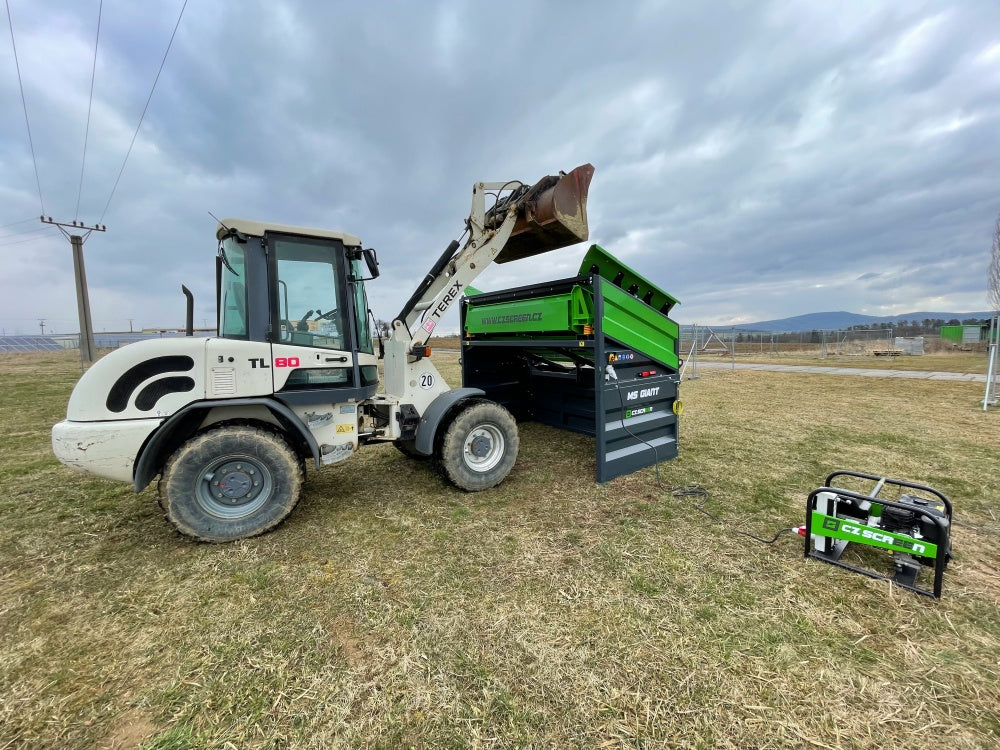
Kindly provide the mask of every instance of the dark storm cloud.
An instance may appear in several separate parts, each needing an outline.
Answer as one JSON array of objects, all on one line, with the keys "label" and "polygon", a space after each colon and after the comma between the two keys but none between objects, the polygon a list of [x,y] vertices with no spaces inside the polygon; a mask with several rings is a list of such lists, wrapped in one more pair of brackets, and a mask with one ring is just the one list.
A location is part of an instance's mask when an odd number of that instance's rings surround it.
[{"label": "dark storm cloud", "polygon": [[[1000,11],[994,2],[961,4],[775,2],[510,4],[190,3],[106,221],[112,231],[87,245],[94,318],[121,329],[129,317],[157,326],[181,316],[180,282],[196,290],[200,317],[212,318],[213,212],[347,230],[379,249],[384,275],[369,291],[378,316],[391,316],[444,244],[461,233],[474,180],[534,179],[590,160],[597,168],[590,200],[591,237],[681,298],[680,318],[705,322],[747,321],[828,309],[874,312],[983,308],[984,273],[997,197],[1000,54]],[[96,10],[72,3],[11,3],[48,212],[67,218],[75,207]],[[181,5],[105,2],[82,214],[99,217]],[[41,316],[75,318],[64,241],[12,246],[31,259],[4,276],[4,323]],[[37,198],[15,79],[1,77],[0,162],[6,176],[1,224],[37,214]],[[492,288],[573,273],[584,248],[553,252],[543,262],[490,268],[480,285]],[[41,266],[49,269],[51,293],[22,294]],[[9,49],[1,63],[13,71]]]}]

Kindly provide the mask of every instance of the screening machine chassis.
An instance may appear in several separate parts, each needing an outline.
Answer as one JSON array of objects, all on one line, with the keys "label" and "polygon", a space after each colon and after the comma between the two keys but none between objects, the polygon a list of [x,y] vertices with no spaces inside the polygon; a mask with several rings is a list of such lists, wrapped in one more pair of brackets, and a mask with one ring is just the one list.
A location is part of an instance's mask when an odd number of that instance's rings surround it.
[{"label": "screening machine chassis", "polygon": [[678,325],[667,316],[677,300],[595,244],[582,260],[579,276],[490,293],[472,293],[464,299],[461,311],[464,336],[462,348],[463,385],[478,388],[521,419],[528,419],[596,438],[596,479],[602,482],[678,456]]}]

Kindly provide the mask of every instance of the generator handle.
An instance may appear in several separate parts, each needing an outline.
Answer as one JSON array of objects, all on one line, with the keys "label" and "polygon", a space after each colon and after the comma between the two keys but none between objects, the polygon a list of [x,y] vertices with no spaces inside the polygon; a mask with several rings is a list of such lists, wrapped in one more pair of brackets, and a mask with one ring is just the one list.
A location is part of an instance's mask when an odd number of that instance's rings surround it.
[{"label": "generator handle", "polygon": [[944,504],[949,522],[952,517],[952,505],[949,499],[941,492],[931,487],[903,480],[899,480],[871,474],[846,470],[837,470],[828,475],[824,483],[827,488],[834,487],[833,480],[838,477],[846,476],[870,480],[877,483],[876,491],[869,495],[869,499],[875,499],[882,488],[885,484],[912,489],[931,494]]}]

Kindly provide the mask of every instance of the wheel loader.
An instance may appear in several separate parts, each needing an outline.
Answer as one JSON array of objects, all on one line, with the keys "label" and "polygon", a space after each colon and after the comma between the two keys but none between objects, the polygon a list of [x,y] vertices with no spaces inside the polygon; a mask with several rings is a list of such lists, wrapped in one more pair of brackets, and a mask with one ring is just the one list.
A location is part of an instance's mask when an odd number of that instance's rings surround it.
[{"label": "wheel loader", "polygon": [[[586,201],[594,167],[588,164],[529,185],[518,181],[476,183],[462,240],[450,243],[392,321],[388,340],[374,345],[364,283],[379,276],[378,257],[355,236],[346,233],[236,219],[219,221],[216,266],[217,336],[146,340],[110,352],[84,373],[69,399],[67,418],[52,428],[53,453],[67,466],[110,479],[130,482],[138,493],[158,477],[159,498],[166,516],[181,533],[202,541],[225,542],[261,534],[280,524],[298,503],[307,464],[318,468],[348,459],[364,445],[390,441],[408,456],[433,459],[450,482],[464,491],[482,491],[503,482],[515,464],[519,445],[517,425],[510,413],[475,388],[450,388],[431,362],[427,341],[469,284],[490,265],[530,257],[588,239]],[[384,359],[384,388],[379,390],[378,359]]]}]

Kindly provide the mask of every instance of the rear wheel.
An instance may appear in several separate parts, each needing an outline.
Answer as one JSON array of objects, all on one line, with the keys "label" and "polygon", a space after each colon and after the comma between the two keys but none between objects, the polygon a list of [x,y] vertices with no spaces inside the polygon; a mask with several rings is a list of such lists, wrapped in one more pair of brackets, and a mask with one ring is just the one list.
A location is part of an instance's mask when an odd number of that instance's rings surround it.
[{"label": "rear wheel", "polygon": [[302,482],[302,471],[295,454],[281,438],[267,431],[247,426],[228,426],[214,429],[190,440],[179,448],[167,462],[160,485],[161,504],[168,518],[181,533],[204,541],[225,542],[257,535],[272,529],[287,517],[298,501]]},{"label": "rear wheel", "polygon": [[457,487],[467,491],[480,491],[497,485],[507,477],[516,460],[519,447],[519,437],[515,420],[505,408],[490,401],[480,400],[469,403],[447,427],[441,441],[438,456],[439,468],[446,478]]}]

